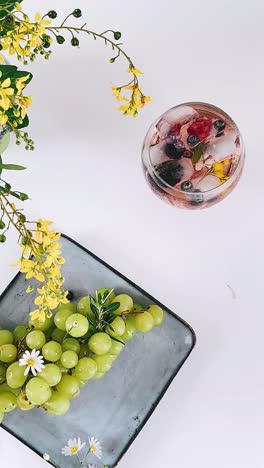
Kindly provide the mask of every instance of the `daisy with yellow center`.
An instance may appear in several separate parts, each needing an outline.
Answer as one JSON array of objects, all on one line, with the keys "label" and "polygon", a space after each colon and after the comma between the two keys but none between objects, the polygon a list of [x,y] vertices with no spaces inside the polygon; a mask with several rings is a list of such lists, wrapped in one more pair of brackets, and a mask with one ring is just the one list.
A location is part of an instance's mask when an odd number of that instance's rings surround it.
[{"label": "daisy with yellow center", "polygon": [[30,370],[34,376],[36,376],[38,371],[40,374],[45,366],[43,356],[41,355],[39,349],[37,352],[34,348],[31,352],[27,350],[23,355],[21,359],[19,359],[19,365],[22,366],[27,366],[24,372],[25,377],[28,374]]},{"label": "daisy with yellow center", "polygon": [[75,455],[84,447],[85,443],[86,442],[82,443],[80,438],[72,438],[74,439],[69,439],[67,444],[66,446],[62,448],[61,453],[65,456],[73,456]]},{"label": "daisy with yellow center", "polygon": [[89,447],[89,452],[92,452],[97,458],[101,459],[102,457],[102,447],[99,441],[94,437],[88,438],[90,449]]}]

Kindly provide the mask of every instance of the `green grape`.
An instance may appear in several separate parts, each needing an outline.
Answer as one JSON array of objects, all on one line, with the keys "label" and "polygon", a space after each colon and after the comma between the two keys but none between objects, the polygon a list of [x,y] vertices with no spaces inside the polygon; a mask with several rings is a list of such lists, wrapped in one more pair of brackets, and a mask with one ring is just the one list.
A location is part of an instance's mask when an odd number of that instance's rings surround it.
[{"label": "green grape", "polygon": [[65,374],[67,375],[63,375],[61,380],[57,386],[57,389],[59,393],[69,399],[73,399],[75,397],[79,395],[79,383],[77,378],[73,376],[69,375]]},{"label": "green grape", "polygon": [[112,341],[109,335],[105,333],[101,332],[94,334],[89,340],[88,344],[89,348],[94,354],[101,355],[106,354],[110,349],[112,345]]},{"label": "green grape", "polygon": [[131,321],[129,316],[126,320],[125,323],[125,331],[123,335],[119,338],[123,341],[129,341],[135,336],[136,332],[136,327],[134,323],[135,322],[134,317]]},{"label": "green grape", "polygon": [[29,401],[24,390],[22,390],[17,397],[17,405],[19,409],[23,411],[27,411],[32,409],[36,406],[34,404]]},{"label": "green grape", "polygon": [[3,411],[4,413],[13,411],[16,407],[16,402],[17,398],[16,397],[13,393],[9,392],[3,392],[1,393],[0,394],[0,410],[1,414]]},{"label": "green grape", "polygon": [[85,358],[80,359],[75,368],[74,373],[75,375],[78,380],[85,380],[83,381],[90,379],[94,376],[97,371],[97,366],[96,362],[92,359],[88,357],[83,357]]},{"label": "green grape", "polygon": [[78,362],[78,356],[76,352],[69,350],[63,352],[60,359],[63,366],[68,369],[75,367]]},{"label": "green grape", "polygon": [[66,332],[57,328],[55,328],[52,332],[51,336],[53,340],[61,344],[63,341],[66,335]]},{"label": "green grape", "polygon": [[111,340],[112,342],[111,348],[109,349],[108,353],[112,355],[117,355],[123,350],[125,345],[121,343],[114,340]]},{"label": "green grape", "polygon": [[4,417],[4,413],[2,412],[0,412],[0,425],[3,421]]},{"label": "green grape", "polygon": [[95,355],[91,358],[96,362],[97,366],[97,372],[104,373],[108,371],[109,371],[112,366],[112,361],[111,357],[107,354],[103,355]]},{"label": "green grape", "polygon": [[44,406],[47,411],[50,415],[63,415],[69,411],[70,405],[69,399],[68,399],[58,392],[56,391],[52,391],[52,394],[50,399],[46,402]]},{"label": "green grape", "polygon": [[14,330],[13,334],[14,336],[14,340],[16,341],[20,341],[24,339],[27,334],[27,326],[25,325],[18,325]]},{"label": "green grape", "polygon": [[62,350],[65,351],[69,351],[67,350],[73,351],[78,354],[79,354],[81,348],[79,343],[78,340],[77,340],[73,338],[67,338],[63,340],[62,345]]},{"label": "green grape", "polygon": [[[107,291],[108,295],[108,298],[104,305],[108,305],[112,303],[115,297],[115,293],[114,290],[111,289],[113,288],[101,288],[97,289],[95,294],[95,298],[99,296],[100,293],[102,298],[103,298],[103,296]],[[109,294],[111,290],[112,290],[111,294],[109,296]]]},{"label": "green grape", "polygon": [[48,318],[46,314],[44,321],[37,319],[32,320],[31,318],[29,321],[29,325],[30,327],[34,327],[34,329],[37,329],[43,331],[43,332],[48,330],[51,326],[53,322],[53,317],[51,316],[49,317]]},{"label": "green grape", "polygon": [[57,312],[61,311],[63,308],[63,310],[66,309],[70,311],[72,313],[70,314],[76,313],[77,308],[76,305],[70,302],[66,303],[68,304],[64,304],[60,305],[57,309]]},{"label": "green grape", "polygon": [[19,393],[19,390],[11,388],[7,383],[3,383],[5,384],[0,385],[0,393],[7,392],[13,393],[16,397]]},{"label": "green grape", "polygon": [[82,380],[78,379],[78,381],[80,389],[84,388],[86,386],[87,382],[87,380]]},{"label": "green grape", "polygon": [[108,354],[111,358],[113,362],[117,359],[118,355],[110,354]]},{"label": "green grape", "polygon": [[87,344],[82,343],[80,347],[79,358],[80,359],[84,357],[88,357],[90,352],[89,348],[88,348]]},{"label": "green grape", "polygon": [[70,369],[67,369],[62,365],[60,361],[58,361],[55,363],[57,367],[58,367],[61,372],[62,375],[67,374],[69,370]]},{"label": "green grape", "polygon": [[6,377],[7,384],[12,388],[16,389],[22,387],[27,379],[28,378],[24,374],[26,367],[27,366],[21,366],[20,367],[19,362],[14,362],[7,368]]},{"label": "green grape", "polygon": [[[80,387],[78,391],[79,392],[76,392],[72,398],[73,399],[77,399],[79,397],[80,393]],[[78,384],[79,386],[79,381],[77,378]]]},{"label": "green grape", "polygon": [[124,312],[129,312],[132,310],[133,306],[133,301],[131,297],[125,294],[119,294],[121,295],[117,295],[112,302],[119,302],[120,304],[119,308],[114,312],[116,315],[120,315]]},{"label": "green grape", "polygon": [[42,405],[48,401],[51,396],[51,390],[48,384],[45,380],[40,377],[33,377],[26,385],[26,395],[29,401],[32,403],[36,405]]},{"label": "green grape", "polygon": [[12,344],[14,340],[13,334],[8,330],[2,330],[4,329],[0,330],[0,346],[7,344]]},{"label": "green grape", "polygon": [[102,378],[105,374],[100,372],[98,372],[94,375],[93,379],[98,379]]},{"label": "green grape", "polygon": [[42,350],[42,354],[45,360],[46,359],[48,361],[54,362],[58,361],[61,357],[62,353],[62,348],[60,344],[55,341],[50,341],[43,346]]},{"label": "green grape", "polygon": [[54,322],[57,328],[61,330],[66,331],[66,322],[69,316],[73,315],[72,311],[67,308],[61,308],[61,309],[57,311],[54,317]]},{"label": "green grape", "polygon": [[92,320],[94,317],[94,315],[91,309],[90,304],[90,298],[89,296],[85,296],[80,299],[77,305],[77,312],[83,315],[87,316],[88,315]]},{"label": "green grape", "polygon": [[68,317],[66,321],[66,329],[69,334],[73,337],[75,337],[75,338],[84,336],[87,332],[89,328],[89,323],[87,319],[87,318],[80,314],[76,313]]},{"label": "green grape", "polygon": [[164,320],[164,313],[161,307],[160,307],[156,305],[150,305],[147,309],[147,310],[152,316],[154,324],[154,326],[159,326]]},{"label": "green grape", "polygon": [[46,342],[46,338],[44,333],[42,331],[38,330],[33,330],[28,334],[26,338],[26,342],[27,346],[31,349],[35,349],[37,350],[42,348]]},{"label": "green grape", "polygon": [[125,333],[125,324],[124,320],[120,317],[116,317],[114,321],[109,325],[111,326],[107,326],[107,331],[111,337],[119,337]]},{"label": "green grape", "polygon": [[133,307],[133,311],[136,312],[142,311],[144,308],[141,304],[134,303]]},{"label": "green grape", "polygon": [[154,322],[152,315],[149,312],[145,311],[147,312],[139,313],[135,318],[135,323],[137,330],[144,333],[149,331],[153,328]]},{"label": "green grape", "polygon": [[0,362],[0,384],[2,384],[6,379],[6,367],[2,364]]},{"label": "green grape", "polygon": [[[41,378],[45,380],[48,384],[51,387],[56,386],[60,381],[62,377],[62,373],[60,368],[56,364],[50,363],[52,364],[46,364],[44,369],[42,369],[41,376]],[[67,371],[66,368],[65,371]]]},{"label": "green grape", "polygon": [[13,362],[16,358],[17,354],[17,348],[12,344],[5,344],[1,346],[0,347],[0,361],[7,363],[9,363]]}]

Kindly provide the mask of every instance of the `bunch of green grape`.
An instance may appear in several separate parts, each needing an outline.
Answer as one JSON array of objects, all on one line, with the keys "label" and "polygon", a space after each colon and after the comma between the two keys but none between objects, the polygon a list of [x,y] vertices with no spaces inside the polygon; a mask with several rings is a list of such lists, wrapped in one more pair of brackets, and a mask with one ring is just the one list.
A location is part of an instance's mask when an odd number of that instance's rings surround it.
[{"label": "bunch of green grape", "polygon": [[[36,406],[44,408],[50,415],[63,415],[70,409],[70,400],[79,397],[81,387],[85,386],[89,380],[102,378],[111,368],[113,363],[124,348],[126,342],[130,341],[135,335],[137,331],[144,333],[161,324],[164,319],[164,312],[158,305],[150,305],[145,308],[138,304],[134,304],[132,299],[129,295],[123,294],[115,295],[114,289],[102,288],[96,291],[94,300],[89,296],[82,297],[76,305],[71,302],[65,305],[59,306],[53,317],[47,318],[42,322],[29,320],[28,325],[17,325],[13,332],[8,330],[0,329],[0,424],[3,420],[4,414],[12,411],[17,407],[23,411],[31,410]],[[35,376],[30,372],[24,376],[25,366],[20,365],[19,360],[23,355],[25,351],[39,350],[44,359],[44,368]],[[105,298],[105,308],[115,303],[115,310],[108,322],[99,320],[94,307],[95,301],[99,301],[98,297]],[[106,324],[102,330],[102,323]]]}]

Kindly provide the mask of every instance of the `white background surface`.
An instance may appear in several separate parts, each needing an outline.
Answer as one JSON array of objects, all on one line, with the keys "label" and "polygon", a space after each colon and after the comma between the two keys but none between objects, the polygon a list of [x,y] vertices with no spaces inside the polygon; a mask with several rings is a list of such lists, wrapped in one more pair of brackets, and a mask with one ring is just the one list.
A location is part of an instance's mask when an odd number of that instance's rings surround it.
[{"label": "white background surface", "polygon": [[[31,88],[34,95],[30,131],[36,142],[36,152],[28,154],[15,148],[8,153],[9,161],[29,165],[28,172],[17,175],[15,182],[22,190],[29,191],[32,199],[26,206],[32,217],[52,218],[59,229],[80,242],[177,312],[193,326],[197,335],[197,346],[173,383],[151,418],[120,464],[120,468],[177,468],[263,468],[263,415],[264,375],[262,363],[263,345],[263,241],[264,237],[263,206],[264,185],[263,118],[264,85],[263,24],[264,7],[261,1],[164,0],[160,2],[149,0],[100,0],[91,2],[26,0],[22,3],[31,11],[53,8],[66,12],[80,5],[91,28],[101,31],[112,27],[122,31],[126,48],[144,73],[142,81],[145,92],[153,97],[154,103],[143,111],[137,120],[122,117],[116,110],[110,91],[110,82],[119,83],[126,79],[126,64],[111,65],[107,62],[112,53],[103,44],[84,37],[81,49],[74,49],[69,46],[56,47],[49,64],[40,59],[32,67],[35,77]],[[141,173],[140,160],[141,142],[150,123],[165,110],[178,103],[193,100],[211,102],[225,109],[236,121],[245,139],[247,160],[243,178],[234,193],[219,205],[201,212],[180,211],[161,202],[148,188]],[[47,466],[39,457],[0,429],[1,468],[22,468]],[[1,247],[0,289],[4,288],[14,275],[14,269],[8,266],[19,256],[14,237],[10,236],[8,247]],[[227,284],[237,293],[234,300]]]}]

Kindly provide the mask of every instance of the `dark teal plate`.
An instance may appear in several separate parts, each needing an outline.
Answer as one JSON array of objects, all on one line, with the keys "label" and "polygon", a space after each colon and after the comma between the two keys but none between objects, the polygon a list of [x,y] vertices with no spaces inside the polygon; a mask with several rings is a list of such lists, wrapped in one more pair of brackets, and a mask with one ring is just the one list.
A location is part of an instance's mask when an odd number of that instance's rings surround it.
[{"label": "dark teal plate", "polygon": [[[152,303],[158,304],[165,310],[165,322],[147,334],[138,333],[134,339],[126,344],[125,349],[114,363],[112,368],[102,379],[91,381],[81,391],[80,397],[72,402],[70,411],[64,416],[51,416],[37,408],[25,413],[16,410],[6,415],[3,425],[5,429],[40,455],[47,452],[53,461],[62,468],[74,467],[73,458],[61,456],[61,449],[67,442],[69,438],[79,437],[85,442],[88,436],[95,435],[103,445],[103,462],[111,467],[115,467],[137,435],[143,427],[195,345],[195,334],[189,325],[158,301],[90,252],[64,235],[62,239],[64,257],[67,261],[63,268],[63,274],[65,278],[65,287],[73,292],[76,299],[88,293],[93,293],[98,287],[110,287],[115,289],[117,293],[129,293],[136,302],[145,305]],[[17,323],[27,323],[28,312],[32,310],[34,297],[25,293],[26,283],[24,275],[18,274],[0,297],[0,327],[13,329]]]}]

